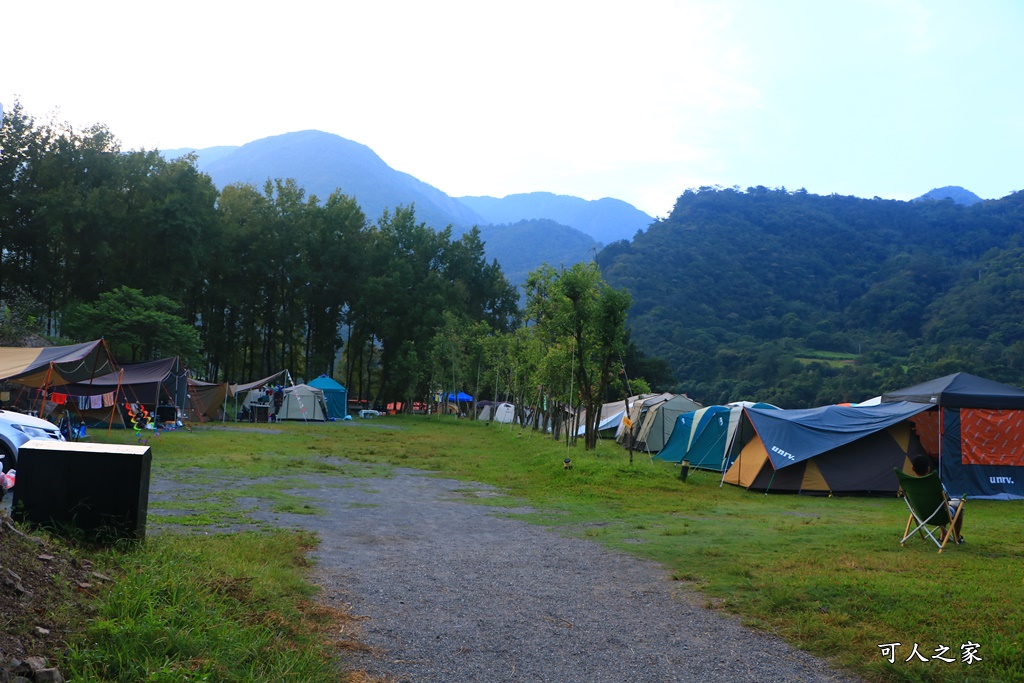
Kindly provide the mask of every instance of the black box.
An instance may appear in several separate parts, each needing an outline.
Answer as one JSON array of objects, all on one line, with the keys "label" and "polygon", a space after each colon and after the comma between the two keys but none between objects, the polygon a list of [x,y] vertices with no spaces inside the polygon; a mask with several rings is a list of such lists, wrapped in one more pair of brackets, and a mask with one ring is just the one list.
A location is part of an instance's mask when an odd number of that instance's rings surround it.
[{"label": "black box", "polygon": [[150,446],[142,446],[64,442],[52,440],[31,440],[19,449],[16,484],[13,489],[12,517],[17,521],[41,525],[53,523],[66,524],[82,530],[143,540],[145,535],[152,455]]}]

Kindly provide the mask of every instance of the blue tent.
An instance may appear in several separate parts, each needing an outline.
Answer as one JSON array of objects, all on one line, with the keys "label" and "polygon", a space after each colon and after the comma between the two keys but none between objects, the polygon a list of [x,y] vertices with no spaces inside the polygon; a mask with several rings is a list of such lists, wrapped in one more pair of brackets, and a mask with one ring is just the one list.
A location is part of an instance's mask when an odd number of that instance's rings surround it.
[{"label": "blue tent", "polygon": [[450,402],[460,402],[460,403],[473,401],[473,397],[465,393],[460,391],[457,395],[453,393],[449,393],[447,396],[447,400]]},{"label": "blue tent", "polygon": [[1007,500],[1024,499],[1024,389],[960,372],[882,395],[883,405],[891,401],[912,401],[937,410],[938,416],[932,428],[937,432],[939,475],[950,495],[984,499]]},{"label": "blue tent", "polygon": [[323,391],[327,412],[328,419],[344,419],[348,414],[347,389],[342,385],[333,379],[325,375],[322,375],[317,378],[309,382],[309,386],[317,388]]},{"label": "blue tent", "polygon": [[[655,458],[678,464],[685,460],[691,468],[707,469],[722,472],[729,467],[744,445],[755,434],[748,424],[742,421],[743,405],[711,406],[686,413],[678,417],[676,424],[666,445]],[[777,411],[775,406],[758,402],[754,407]]]}]

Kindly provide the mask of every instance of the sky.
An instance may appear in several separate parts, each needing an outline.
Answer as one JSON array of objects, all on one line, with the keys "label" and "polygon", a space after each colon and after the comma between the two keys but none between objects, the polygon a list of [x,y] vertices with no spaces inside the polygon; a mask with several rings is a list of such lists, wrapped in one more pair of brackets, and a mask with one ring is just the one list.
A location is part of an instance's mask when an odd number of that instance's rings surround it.
[{"label": "sky", "polygon": [[1024,157],[1024,3],[1019,0],[620,0],[521,0],[517,2],[345,0],[176,0],[172,2],[38,0],[4,4],[0,102],[8,112],[16,99],[38,122],[66,122],[78,129],[104,123],[127,150],[240,145],[264,137],[308,129],[330,132],[368,146],[389,165],[456,197],[544,191],[590,199],[619,198],[654,216],[667,216],[680,193],[703,186],[801,188],[813,193],[907,200],[938,187],[957,184],[989,200],[1024,189],[1021,161]]}]

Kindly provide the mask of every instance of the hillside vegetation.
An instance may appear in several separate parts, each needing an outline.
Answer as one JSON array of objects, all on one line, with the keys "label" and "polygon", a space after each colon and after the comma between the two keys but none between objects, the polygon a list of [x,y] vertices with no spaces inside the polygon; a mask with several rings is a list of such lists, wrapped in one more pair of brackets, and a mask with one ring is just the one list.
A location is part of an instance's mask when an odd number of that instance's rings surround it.
[{"label": "hillside vegetation", "polygon": [[1024,385],[1024,267],[1021,238],[1024,233],[1024,192],[966,207],[947,201],[907,202],[818,195],[759,187],[746,190],[706,188],[682,194],[670,216],[628,242],[611,243],[598,257],[607,282],[628,289],[634,299],[630,315],[633,341],[647,354],[666,358],[679,384],[677,388],[706,403],[759,398],[788,408],[865,399],[882,391],[959,370]]},{"label": "hillside vegetation", "polygon": [[485,244],[486,258],[498,260],[507,279],[517,286],[524,284],[529,273],[546,264],[555,267],[570,267],[578,263],[592,259],[596,253],[597,245],[592,238],[576,229],[548,220],[524,220],[508,225],[490,225],[480,228],[480,235]]}]

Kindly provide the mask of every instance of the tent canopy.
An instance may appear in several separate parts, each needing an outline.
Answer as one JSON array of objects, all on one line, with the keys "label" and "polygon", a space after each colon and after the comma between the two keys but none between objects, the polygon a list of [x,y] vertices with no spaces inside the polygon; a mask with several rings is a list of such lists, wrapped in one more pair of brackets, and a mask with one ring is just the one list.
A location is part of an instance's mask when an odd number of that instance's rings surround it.
[{"label": "tent canopy", "polygon": [[774,469],[778,470],[790,466],[857,440],[900,422],[928,409],[929,405],[902,401],[897,403],[887,403],[876,406],[854,407],[834,405],[802,410],[778,410],[750,407],[744,409],[762,442]]},{"label": "tent canopy", "polygon": [[89,380],[67,385],[67,393],[80,396],[88,396],[107,393],[120,386],[124,397],[130,401],[149,404],[173,404],[183,408],[186,398],[187,376],[177,356],[145,362],[124,364],[119,371]]},{"label": "tent canopy", "polygon": [[882,395],[885,402],[902,398],[937,408],[938,417],[934,422],[934,440],[938,447],[940,477],[951,495],[985,499],[1004,500],[1024,499],[1024,389],[960,372]]},{"label": "tent canopy", "polygon": [[944,407],[971,407],[997,409],[1024,409],[1024,390],[1016,387],[962,372],[959,372],[899,390],[883,394],[882,399],[883,403],[906,401]]},{"label": "tent canopy", "polygon": [[285,374],[286,370],[281,370],[265,378],[244,384],[231,384],[228,388],[228,396],[234,396],[248,392],[256,388],[275,383],[281,376]]},{"label": "tent canopy", "polygon": [[447,393],[447,401],[468,402],[472,402],[473,398],[472,396],[460,391],[458,394],[452,393]]},{"label": "tent canopy", "polygon": [[820,494],[894,495],[899,489],[893,468],[909,471],[913,440],[911,424],[914,417],[930,409],[930,405],[901,402],[867,407],[828,406],[806,410],[776,410],[744,407],[744,420],[752,425],[757,433],[743,448],[723,477],[724,482],[755,490]]},{"label": "tent canopy", "polygon": [[0,348],[0,380],[6,380],[33,387],[60,386],[104,376],[117,370],[118,366],[104,340],[100,339],[74,345],[38,348]]}]

